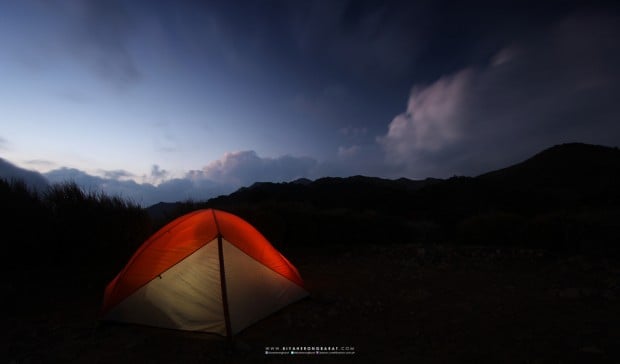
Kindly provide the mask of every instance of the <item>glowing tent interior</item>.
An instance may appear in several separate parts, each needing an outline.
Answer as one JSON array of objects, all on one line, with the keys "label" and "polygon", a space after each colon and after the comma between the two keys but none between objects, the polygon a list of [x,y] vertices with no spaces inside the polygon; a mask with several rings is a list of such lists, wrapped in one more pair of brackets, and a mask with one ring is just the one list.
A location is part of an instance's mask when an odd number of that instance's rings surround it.
[{"label": "glowing tent interior", "polygon": [[140,247],[121,271],[106,287],[101,315],[104,320],[127,322],[167,328],[215,333],[226,336],[234,335],[259,320],[308,294],[296,268],[280,253],[251,225],[235,215],[220,210],[208,209],[196,211],[180,217],[169,223],[152,236]]}]

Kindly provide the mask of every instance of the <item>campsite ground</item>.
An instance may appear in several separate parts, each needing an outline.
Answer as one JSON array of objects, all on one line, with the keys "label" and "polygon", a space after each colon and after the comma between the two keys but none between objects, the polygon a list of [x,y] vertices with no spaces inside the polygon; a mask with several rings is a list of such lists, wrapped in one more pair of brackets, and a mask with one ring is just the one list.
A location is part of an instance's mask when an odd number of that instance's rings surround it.
[{"label": "campsite ground", "polygon": [[[3,281],[9,309],[2,342],[5,362],[14,363],[209,363],[304,362],[511,363],[620,363],[620,262],[607,257],[559,256],[535,250],[406,245],[346,247],[285,252],[305,279],[312,296],[286,308],[246,329],[235,338],[234,347],[230,349],[223,338],[212,335],[128,325],[102,325],[95,320],[101,300],[103,280],[51,271],[5,275]],[[355,348],[354,355],[264,355],[265,347],[346,346]]]}]

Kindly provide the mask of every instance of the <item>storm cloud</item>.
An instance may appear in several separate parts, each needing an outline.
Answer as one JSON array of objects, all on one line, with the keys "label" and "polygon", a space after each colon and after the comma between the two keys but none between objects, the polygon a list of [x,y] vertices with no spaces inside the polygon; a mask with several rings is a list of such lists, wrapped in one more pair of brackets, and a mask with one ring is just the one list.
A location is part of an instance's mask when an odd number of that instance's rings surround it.
[{"label": "storm cloud", "polygon": [[525,41],[507,45],[496,53],[485,66],[468,68],[443,77],[428,85],[415,85],[410,95],[406,112],[395,117],[388,127],[388,132],[377,139],[384,149],[386,163],[400,166],[401,172],[406,175],[444,177],[453,174],[476,174],[513,163],[551,145],[575,141],[599,144],[614,145],[620,138],[620,113],[617,102],[619,92],[620,72],[616,66],[620,61],[620,51],[614,41],[620,37],[619,17],[602,14],[572,16],[550,26],[542,33]]}]

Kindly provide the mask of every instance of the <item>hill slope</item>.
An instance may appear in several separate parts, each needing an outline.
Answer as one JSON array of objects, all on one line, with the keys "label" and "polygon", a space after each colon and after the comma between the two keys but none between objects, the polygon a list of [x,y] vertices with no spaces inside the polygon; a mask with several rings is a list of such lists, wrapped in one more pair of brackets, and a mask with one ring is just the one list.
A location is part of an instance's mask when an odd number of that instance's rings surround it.
[{"label": "hill slope", "polygon": [[620,183],[620,152],[617,148],[573,143],[554,146],[518,164],[475,177],[455,177],[444,180],[431,179],[416,181],[406,179],[392,180],[360,176],[345,178],[327,178],[299,183],[258,183],[228,195],[212,199],[205,203],[179,205],[172,217],[196,208],[209,207],[225,209],[240,215],[255,225],[278,244],[315,244],[393,242],[412,242],[445,241],[481,244],[576,247],[602,245],[608,247],[617,236],[620,241],[618,222],[620,213],[620,191],[616,188]]},{"label": "hill slope", "polygon": [[20,180],[22,181],[31,188],[41,191],[45,190],[49,185],[47,179],[37,172],[24,169],[18,167],[1,158],[0,159],[0,178],[8,181],[13,180]]}]

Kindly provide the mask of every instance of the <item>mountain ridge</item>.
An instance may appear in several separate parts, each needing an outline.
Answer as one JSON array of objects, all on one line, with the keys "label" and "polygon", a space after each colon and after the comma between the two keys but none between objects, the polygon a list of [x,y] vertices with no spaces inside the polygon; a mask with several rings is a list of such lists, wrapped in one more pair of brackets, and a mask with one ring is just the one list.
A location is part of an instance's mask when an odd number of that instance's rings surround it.
[{"label": "mountain ridge", "polygon": [[295,189],[301,190],[308,187],[315,188],[330,186],[344,189],[362,185],[367,188],[374,187],[383,187],[397,190],[414,191],[435,185],[467,180],[481,182],[486,185],[492,183],[510,184],[510,188],[517,188],[516,184],[522,184],[525,189],[551,183],[552,187],[563,185],[573,187],[584,187],[583,183],[596,178],[598,183],[602,181],[614,182],[620,178],[620,150],[615,147],[610,147],[580,143],[566,143],[556,145],[546,149],[521,162],[473,177],[465,176],[456,176],[447,179],[429,178],[421,180],[413,180],[403,177],[396,179],[390,179],[358,175],[347,177],[325,177],[299,184],[294,181],[281,183],[264,182],[256,183],[248,187],[243,187],[228,195],[216,197],[211,199],[215,201],[230,198],[248,197],[254,199],[253,193],[265,193],[280,189],[285,192]]},{"label": "mountain ridge", "polygon": [[445,242],[490,245],[522,245],[547,248],[557,246],[581,249],[598,247],[607,251],[615,249],[615,241],[620,241],[620,189],[620,151],[614,147],[569,143],[548,148],[519,163],[474,177],[456,176],[446,179],[411,180],[356,176],[342,178],[326,177],[304,184],[292,183],[259,183],[207,201],[180,204],[167,214],[169,219],[198,208],[216,208],[229,211],[245,218],[278,244],[316,244],[327,247],[344,241],[364,243],[383,242]]}]

